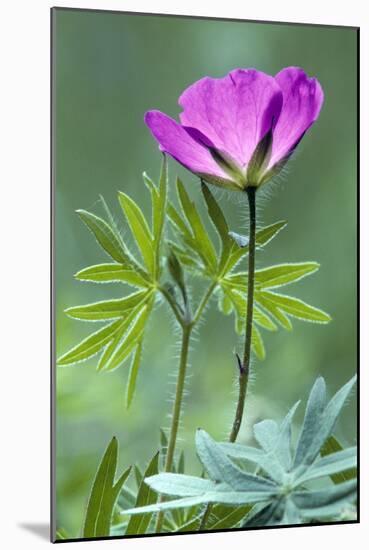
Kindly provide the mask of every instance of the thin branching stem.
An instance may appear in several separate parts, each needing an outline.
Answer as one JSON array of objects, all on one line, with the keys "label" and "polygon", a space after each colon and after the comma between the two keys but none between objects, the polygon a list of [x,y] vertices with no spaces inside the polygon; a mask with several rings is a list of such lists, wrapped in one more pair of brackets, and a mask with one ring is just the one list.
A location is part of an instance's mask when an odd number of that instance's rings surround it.
[{"label": "thin branching stem", "polygon": [[159,288],[160,291],[166,299],[172,310],[176,318],[176,319],[182,328],[184,327],[185,321],[184,317],[183,316],[183,312],[180,311],[178,306],[175,300],[170,293],[165,287],[161,286]]},{"label": "thin branching stem", "polygon": [[255,265],[256,221],[256,210],[255,206],[256,198],[256,187],[248,187],[246,190],[249,207],[249,242],[248,265],[247,305],[246,318],[246,327],[243,360],[239,367],[240,371],[239,378],[239,393],[235,417],[229,439],[230,442],[235,442],[237,438],[242,422],[249,376],[252,336],[253,313],[254,291]]},{"label": "thin branching stem", "polygon": [[194,315],[192,320],[192,324],[193,326],[197,323],[201,316],[204,310],[218,283],[215,279],[209,286],[202,299]]}]

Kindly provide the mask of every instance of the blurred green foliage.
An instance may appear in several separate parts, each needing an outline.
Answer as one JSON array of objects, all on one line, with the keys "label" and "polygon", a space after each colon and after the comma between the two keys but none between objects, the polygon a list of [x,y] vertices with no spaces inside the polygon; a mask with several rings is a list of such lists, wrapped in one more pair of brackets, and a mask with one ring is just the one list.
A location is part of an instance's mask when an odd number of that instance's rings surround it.
[{"label": "blurred green foliage", "polygon": [[[186,86],[205,75],[222,76],[235,67],[253,67],[272,74],[289,65],[298,65],[319,79],[325,92],[325,103],[319,121],[305,137],[281,182],[267,187],[258,199],[258,218],[264,224],[287,218],[288,226],[257,259],[258,268],[275,262],[316,260],[322,265],[318,273],[297,285],[294,294],[329,312],[334,320],[327,326],[295,322],[293,334],[282,331],[265,335],[267,358],[263,363],[256,363],[241,442],[250,437],[249,427],[255,420],[275,415],[281,417],[296,400],[305,396],[317,374],[324,374],[332,393],[356,371],[356,202],[357,184],[356,161],[356,31],[352,29],[131,15],[58,9],[54,11],[56,238],[56,315],[57,355],[65,352],[90,332],[89,325],[67,318],[63,312],[66,307],[121,295],[123,286],[86,284],[74,280],[72,275],[83,267],[107,260],[74,211],[79,208],[102,212],[98,194],[103,194],[120,223],[117,190],[130,194],[149,215],[149,198],[141,178],[144,170],[156,178],[160,169],[160,153],[143,121],[144,112],[155,107],[175,117],[178,113],[177,98]],[[130,410],[125,409],[124,398],[128,366],[107,374],[97,373],[94,359],[73,367],[57,368],[57,523],[72,536],[79,536],[92,478],[107,444],[115,434],[120,442],[120,470],[136,461],[143,468],[159,444],[159,426],[166,426],[177,363],[178,341],[173,319],[167,307],[159,306],[151,319],[136,395]],[[219,441],[228,434],[234,408],[236,367],[233,352],[237,343],[232,318],[226,319],[216,310],[215,298],[191,348],[191,376],[180,445],[186,449],[186,459],[198,475],[194,446],[194,432],[199,425]],[[245,233],[246,207],[239,194],[217,193],[233,231]],[[174,162],[170,163],[171,183],[178,173],[197,204],[202,202],[199,181]],[[338,436],[351,445],[356,439],[355,402],[346,407]]]}]

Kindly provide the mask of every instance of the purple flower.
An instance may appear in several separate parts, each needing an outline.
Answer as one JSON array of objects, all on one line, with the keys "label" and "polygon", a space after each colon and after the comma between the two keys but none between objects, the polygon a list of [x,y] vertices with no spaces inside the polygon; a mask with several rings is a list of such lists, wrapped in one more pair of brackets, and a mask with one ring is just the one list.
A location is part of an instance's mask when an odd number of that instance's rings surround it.
[{"label": "purple flower", "polygon": [[319,82],[314,78],[309,78],[301,68],[289,67],[281,71],[274,77],[253,69],[235,69],[223,78],[204,77],[187,88],[178,99],[182,110],[179,123],[160,111],[153,110],[146,113],[145,121],[163,152],[167,153],[189,170],[210,183],[235,190],[242,190],[249,186],[260,186],[280,171],[308,129],[318,118],[324,96]]}]

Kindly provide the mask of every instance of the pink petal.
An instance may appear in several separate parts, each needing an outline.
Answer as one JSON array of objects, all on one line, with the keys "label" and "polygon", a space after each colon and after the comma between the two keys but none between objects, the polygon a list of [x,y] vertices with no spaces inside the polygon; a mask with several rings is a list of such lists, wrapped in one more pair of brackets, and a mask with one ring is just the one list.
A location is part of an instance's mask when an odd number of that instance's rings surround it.
[{"label": "pink petal", "polygon": [[246,166],[259,142],[278,119],[282,104],[282,95],[278,85],[273,77],[254,69],[235,69],[222,79],[206,77],[196,82],[184,91],[179,99],[179,104],[184,109],[180,116],[181,123],[188,127],[192,127],[199,131],[218,149],[228,154],[241,166]]},{"label": "pink petal", "polygon": [[202,145],[189,134],[183,127],[170,117],[160,111],[152,110],[145,113],[145,122],[156,140],[159,144],[160,148],[163,152],[167,153],[184,166],[191,171],[206,179],[213,178],[227,184],[233,185],[226,173],[224,172],[214,160],[207,148]]},{"label": "pink petal", "polygon": [[272,154],[269,163],[269,167],[271,167],[290,153],[295,147],[304,134],[314,122],[318,118],[324,98],[323,91],[319,82],[314,78],[309,78],[302,69],[295,67],[289,67],[280,71],[275,78],[281,88],[283,95],[283,104],[281,113],[278,121],[273,133],[273,141]]}]

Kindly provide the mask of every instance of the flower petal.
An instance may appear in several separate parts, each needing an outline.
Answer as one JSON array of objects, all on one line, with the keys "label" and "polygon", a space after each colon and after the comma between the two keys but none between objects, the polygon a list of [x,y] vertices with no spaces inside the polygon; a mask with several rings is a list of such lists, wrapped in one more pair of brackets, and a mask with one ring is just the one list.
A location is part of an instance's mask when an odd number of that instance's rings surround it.
[{"label": "flower petal", "polygon": [[145,122],[156,140],[159,144],[161,151],[167,153],[189,170],[210,182],[234,188],[235,185],[215,161],[207,148],[192,137],[189,132],[174,120],[165,114],[159,111],[152,110],[145,113]]},{"label": "flower petal", "polygon": [[273,77],[254,69],[235,69],[223,78],[214,78],[206,77],[196,82],[184,91],[178,101],[183,110],[180,116],[181,124],[194,128],[203,135],[218,149],[228,154],[241,166],[246,166],[259,142],[269,130],[277,122],[282,106],[282,94],[278,84]]},{"label": "flower petal", "polygon": [[303,70],[297,67],[288,67],[279,72],[275,77],[283,93],[283,105],[281,113],[273,133],[273,141],[272,154],[269,163],[270,168],[292,152],[304,134],[314,122],[318,118],[324,97],[323,91],[319,82],[314,78],[309,78]]}]

